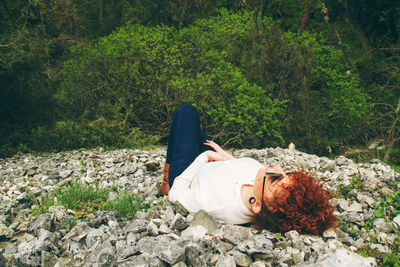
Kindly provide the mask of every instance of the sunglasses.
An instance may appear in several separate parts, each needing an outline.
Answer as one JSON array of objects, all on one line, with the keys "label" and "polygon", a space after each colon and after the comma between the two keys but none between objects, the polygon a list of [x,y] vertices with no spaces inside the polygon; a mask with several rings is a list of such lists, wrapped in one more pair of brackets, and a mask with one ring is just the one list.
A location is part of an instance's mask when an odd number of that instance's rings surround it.
[{"label": "sunglasses", "polygon": [[[266,177],[269,176],[272,178],[272,183],[283,178],[283,175],[279,173],[266,172],[263,179],[262,193],[261,204],[261,211],[263,208],[263,203],[264,203],[263,199],[265,183]],[[292,173],[290,172],[286,172],[286,175],[290,175]]]}]

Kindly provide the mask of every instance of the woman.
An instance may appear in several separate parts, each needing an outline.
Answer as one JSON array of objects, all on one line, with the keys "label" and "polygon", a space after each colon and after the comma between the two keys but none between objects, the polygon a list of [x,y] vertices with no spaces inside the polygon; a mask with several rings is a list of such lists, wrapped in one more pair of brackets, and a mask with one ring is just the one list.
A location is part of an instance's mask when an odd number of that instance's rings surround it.
[{"label": "woman", "polygon": [[200,126],[199,116],[196,108],[190,105],[184,105],[176,113],[170,130],[163,183],[159,191],[165,195],[168,194],[171,202],[180,202],[189,212],[197,212],[200,208],[224,223],[241,224],[255,222],[262,226],[275,230],[283,231],[296,230],[301,233],[312,234],[321,234],[325,230],[335,225],[336,218],[332,213],[333,208],[329,202],[330,194],[309,175],[303,172],[295,172],[286,174],[280,166],[270,167],[265,167],[255,160],[250,158],[236,159],[217,144],[209,139]]}]

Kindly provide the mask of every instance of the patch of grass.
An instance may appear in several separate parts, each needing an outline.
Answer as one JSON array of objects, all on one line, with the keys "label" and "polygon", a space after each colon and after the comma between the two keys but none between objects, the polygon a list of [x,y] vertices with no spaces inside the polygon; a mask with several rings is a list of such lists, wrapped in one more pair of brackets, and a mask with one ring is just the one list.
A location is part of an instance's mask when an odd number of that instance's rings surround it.
[{"label": "patch of grass", "polygon": [[56,198],[58,204],[63,206],[68,209],[74,210],[75,212],[82,213],[89,213],[98,210],[102,203],[106,202],[108,197],[110,190],[104,189],[100,189],[96,187],[90,186],[77,182],[67,187],[61,187],[56,189],[54,195]]},{"label": "patch of grass", "polygon": [[[36,217],[43,213],[47,213],[50,206],[55,205],[60,205],[68,209],[74,210],[76,218],[89,218],[92,214],[98,210],[114,211],[118,212],[121,218],[133,218],[137,212],[143,209],[150,209],[149,205],[145,205],[140,195],[132,195],[127,192],[116,192],[116,189],[114,188],[101,189],[96,186],[91,186],[83,184],[79,182],[76,182],[70,185],[56,188],[53,194],[43,201],[39,202],[36,199],[37,207],[32,210],[32,214]],[[108,196],[110,192],[115,192],[118,194],[114,200],[108,200]]]},{"label": "patch of grass", "polygon": [[34,200],[33,200],[36,206],[36,207],[32,209],[31,214],[35,217],[37,217],[42,214],[47,213],[50,206],[54,205],[54,199],[52,198],[48,198],[44,200],[40,201],[39,199],[34,198]]},{"label": "patch of grass", "polygon": [[[357,252],[363,256],[370,256],[376,258],[379,264],[383,266],[395,266],[400,267],[400,233],[397,233],[397,238],[393,244],[388,247],[392,251],[389,253],[383,253],[375,249],[375,250],[371,249],[369,243]],[[374,215],[369,221],[366,225],[365,230],[371,230],[373,226],[373,220],[377,218],[381,218],[385,217],[385,212],[392,211],[388,214],[389,219],[394,217],[400,214],[400,189],[398,189],[389,196],[386,196],[384,202],[380,204],[375,208]],[[385,209],[389,206],[393,206],[393,209]]]},{"label": "patch of grass", "polygon": [[376,249],[371,249],[369,244],[365,246],[357,252],[359,254],[365,257],[374,257],[377,261],[380,266],[389,266],[400,267],[400,234],[397,234],[397,238],[394,242],[394,244],[390,245],[389,248],[391,252],[387,253],[385,253],[381,252]]},{"label": "patch of grass", "polygon": [[101,210],[113,211],[117,211],[121,217],[126,218],[134,217],[136,213],[144,208],[147,209],[148,207],[143,204],[143,202],[142,198],[138,195],[132,195],[126,192],[123,193],[113,200],[109,201],[108,201],[102,205]]},{"label": "patch of grass", "polygon": [[[365,186],[360,175],[356,175],[354,176],[353,176],[350,184],[348,185],[339,185],[336,192],[331,192],[333,197],[337,198],[341,198],[348,197],[349,192],[354,189],[363,190],[365,189]],[[343,178],[340,178],[339,176],[338,180],[342,182]],[[340,180],[339,180],[339,178],[342,179]]]}]

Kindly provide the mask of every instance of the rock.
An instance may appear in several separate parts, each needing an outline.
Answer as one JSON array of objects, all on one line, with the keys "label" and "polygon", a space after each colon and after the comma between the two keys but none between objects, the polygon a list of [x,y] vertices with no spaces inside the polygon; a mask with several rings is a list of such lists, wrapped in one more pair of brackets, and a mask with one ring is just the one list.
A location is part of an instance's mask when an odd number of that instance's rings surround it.
[{"label": "rock", "polygon": [[201,210],[196,213],[195,214],[193,219],[190,224],[190,226],[200,225],[204,227],[210,233],[215,230],[218,229],[218,225],[219,226],[216,220],[206,212],[202,210]]},{"label": "rock", "polygon": [[236,264],[233,256],[220,256],[215,266],[218,267],[236,267]]},{"label": "rock", "polygon": [[31,226],[29,229],[30,232],[35,232],[37,235],[37,233],[40,229],[49,230],[47,231],[51,230],[53,223],[53,216],[50,214],[41,214]]},{"label": "rock", "polygon": [[289,150],[295,150],[295,144],[294,143],[290,143],[288,147]]},{"label": "rock", "polygon": [[182,262],[179,262],[173,265],[172,267],[186,267],[188,266],[184,263],[186,262],[180,261]]},{"label": "rock", "polygon": [[357,239],[354,243],[354,246],[358,249],[362,249],[360,248],[364,247],[364,243],[362,238]]},{"label": "rock", "polygon": [[202,250],[202,248],[196,243],[190,243],[186,248],[186,258],[189,264],[193,266],[206,266],[211,256],[210,254]]},{"label": "rock", "polygon": [[236,264],[239,266],[246,267],[251,265],[252,263],[252,262],[251,258],[247,255],[236,250],[233,251],[229,253],[229,254],[233,256]]},{"label": "rock", "polygon": [[344,199],[336,199],[336,205],[339,211],[345,211],[347,210],[349,205],[348,201],[347,201]]},{"label": "rock", "polygon": [[16,199],[19,203],[32,203],[33,201],[33,195],[29,193],[25,192],[23,192],[23,193],[19,195]]},{"label": "rock", "polygon": [[323,232],[323,237],[326,238],[332,238],[336,239],[337,237],[337,236],[334,229],[330,228],[332,229],[329,229]]},{"label": "rock", "polygon": [[164,213],[167,221],[171,224],[174,219],[175,215],[173,210],[171,206],[167,206],[167,208],[166,208]]},{"label": "rock", "polygon": [[222,226],[223,236],[224,240],[225,240],[235,245],[236,245],[245,240],[253,236],[253,234],[250,228],[234,225],[224,225]]},{"label": "rock", "polygon": [[118,251],[117,258],[122,259],[122,260],[134,255],[137,254],[139,250],[137,246],[135,245],[129,245]]},{"label": "rock", "polygon": [[353,211],[346,211],[342,214],[344,215],[344,220],[348,222],[362,222],[364,221],[364,217],[363,214],[358,213]]},{"label": "rock", "polygon": [[393,222],[397,227],[398,230],[400,227],[400,215],[397,215],[394,219],[393,217]]},{"label": "rock", "polygon": [[149,258],[146,265],[148,266],[155,267],[162,267],[166,266],[166,264],[158,258],[156,257],[153,257]]},{"label": "rock", "polygon": [[373,223],[374,229],[379,232],[388,232],[389,230],[389,228],[384,218],[377,218]]},{"label": "rock", "polygon": [[329,267],[333,266],[338,267],[348,267],[350,262],[352,266],[378,266],[376,260],[370,257],[365,258],[355,253],[349,251],[343,248],[327,254],[320,254],[314,262],[310,262],[302,263],[295,266],[300,267],[306,266],[325,267]]},{"label": "rock", "polygon": [[266,234],[262,233],[263,234],[258,234],[253,236],[249,239],[242,242],[237,245],[237,249],[242,252],[245,253],[252,255],[256,253],[263,254],[272,254],[273,246],[273,245],[272,241],[267,238]]},{"label": "rock", "polygon": [[163,246],[159,247],[158,250],[158,254],[157,254],[160,259],[166,262],[171,265],[175,264],[182,261],[185,261],[186,256],[185,255],[185,250],[186,249],[174,242],[173,242],[169,244],[163,244]]},{"label": "rock", "polygon": [[115,221],[115,222],[120,220],[119,214],[115,211],[98,211],[95,216],[91,221],[90,219],[89,226],[92,227],[97,228],[101,226],[102,225],[108,225],[108,222],[111,221]]},{"label": "rock", "polygon": [[138,233],[143,232],[147,230],[147,227],[149,223],[149,221],[144,219],[137,219],[130,223],[128,224],[127,228],[127,232]]},{"label": "rock", "polygon": [[[42,251],[41,254],[41,266],[53,266],[58,262],[58,258],[56,256],[52,255],[48,252],[46,251]],[[0,265],[1,267],[1,263]]]},{"label": "rock", "polygon": [[161,224],[159,228],[159,233],[163,234],[167,234],[171,232],[171,228],[170,230],[167,225],[163,224]]},{"label": "rock", "polygon": [[118,263],[118,267],[122,266],[123,267],[129,267],[133,266],[138,267],[147,267],[147,259],[142,255],[135,255],[137,256],[133,256],[119,264]]},{"label": "rock", "polygon": [[200,225],[194,225],[196,226],[191,226],[187,228],[182,232],[181,237],[187,237],[192,239],[196,241],[204,237],[207,232],[207,229]]},{"label": "rock", "polygon": [[357,202],[353,202],[346,210],[346,211],[353,212],[362,212],[363,210],[362,206],[361,204]]},{"label": "rock", "polygon": [[147,232],[149,232],[149,234],[153,236],[157,236],[158,234],[158,227],[151,221],[150,221],[147,227]]},{"label": "rock", "polygon": [[0,223],[0,239],[3,239],[5,237],[10,237],[10,235],[14,232],[11,230],[5,225],[1,222]]},{"label": "rock", "polygon": [[188,224],[183,216],[178,213],[177,213],[174,218],[171,224],[171,228],[174,229],[181,230],[185,229],[188,225]]},{"label": "rock", "polygon": [[174,203],[176,208],[176,212],[180,213],[181,215],[186,217],[189,213],[185,207],[179,202],[177,201],[178,202]]},{"label": "rock", "polygon": [[294,241],[299,240],[297,239],[301,236],[300,235],[296,230],[291,230],[293,231],[286,232],[285,235],[288,239],[294,242]]},{"label": "rock", "polygon": [[306,253],[302,251],[298,251],[293,253],[292,252],[292,256],[294,264],[298,264],[304,262],[305,254]]},{"label": "rock", "polygon": [[58,253],[57,247],[55,244],[56,240],[56,236],[52,233],[48,231],[43,229],[38,229],[38,238],[30,242],[25,242],[18,245],[18,251],[15,255],[15,257],[21,265],[31,265],[36,266],[40,265],[42,261],[41,257],[42,251],[47,251],[54,255]]},{"label": "rock", "polygon": [[74,227],[72,228],[70,232],[65,235],[62,239],[62,241],[66,241],[72,239],[74,239],[75,242],[79,242],[80,240],[81,239],[87,235],[87,233],[89,230],[90,229],[86,222],[84,222],[78,221]]},{"label": "rock", "polygon": [[370,247],[373,250],[377,250],[382,253],[390,253],[389,249],[384,247],[383,245],[379,244],[371,244]]},{"label": "rock", "polygon": [[156,237],[143,237],[136,243],[138,248],[139,252],[143,254],[144,253],[148,253],[146,254],[152,255],[159,241]]},{"label": "rock", "polygon": [[251,267],[264,267],[267,265],[263,262],[259,261],[256,261],[249,266]]},{"label": "rock", "polygon": [[110,266],[115,260],[115,250],[109,241],[105,241],[105,242],[98,245],[96,247],[92,253],[90,253],[87,259],[87,263],[91,263],[95,265],[102,266]]},{"label": "rock", "polygon": [[[359,165],[343,157],[334,160],[309,154],[293,149],[271,148],[234,150],[233,154],[238,157],[250,157],[260,161],[265,166],[281,165],[286,170],[308,169],[328,190],[336,191],[338,187],[351,185],[353,177],[360,175],[364,188],[354,188],[341,199],[332,199],[332,205],[336,208],[335,213],[341,221],[341,228],[325,231],[322,237],[306,235],[293,231],[283,234],[272,233],[265,230],[261,232],[252,227],[221,224],[203,211],[190,215],[182,205],[169,203],[168,197],[156,199],[157,179],[163,174],[161,169],[146,169],[146,162],[161,166],[165,161],[165,148],[159,148],[151,151],[122,149],[118,150],[106,150],[99,148],[88,150],[78,150],[40,156],[19,154],[9,158],[0,159],[0,250],[8,266],[32,266],[36,265],[63,266],[201,266],[223,265],[252,266],[288,266],[306,264],[314,266],[327,259],[333,259],[336,252],[345,247],[354,252],[375,240],[380,243],[369,245],[379,253],[389,252],[389,247],[395,243],[400,225],[400,215],[394,218],[388,217],[396,211],[396,206],[385,202],[386,196],[400,189],[400,185],[395,184],[400,175],[379,160]],[[32,215],[32,201],[35,197],[41,204],[59,185],[67,186],[78,180],[104,188],[115,187],[119,192],[140,193],[145,205],[151,205],[151,209],[137,212],[134,220],[121,221],[116,212],[100,211],[83,219],[74,220],[76,212],[60,206],[50,206],[47,213],[35,219]],[[378,206],[384,206],[385,213],[375,220],[374,213]],[[109,193],[109,200],[118,197],[118,193]],[[374,221],[371,231],[365,221]],[[360,232],[356,239],[351,237]]]},{"label": "rock", "polygon": [[106,234],[100,229],[91,229],[86,235],[85,242],[87,247],[90,248],[95,245],[95,247],[100,243],[103,241],[103,236]]}]

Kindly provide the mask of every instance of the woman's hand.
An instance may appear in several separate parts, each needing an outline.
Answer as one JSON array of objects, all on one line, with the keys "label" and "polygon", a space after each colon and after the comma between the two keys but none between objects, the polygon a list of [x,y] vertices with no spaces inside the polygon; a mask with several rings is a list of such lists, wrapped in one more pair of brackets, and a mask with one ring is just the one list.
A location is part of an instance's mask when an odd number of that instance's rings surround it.
[{"label": "woman's hand", "polygon": [[207,141],[203,144],[209,146],[215,150],[215,152],[213,151],[208,151],[207,154],[209,158],[209,161],[222,161],[231,159],[235,158],[232,155],[225,151],[216,143],[212,141],[208,140],[205,140]]}]

